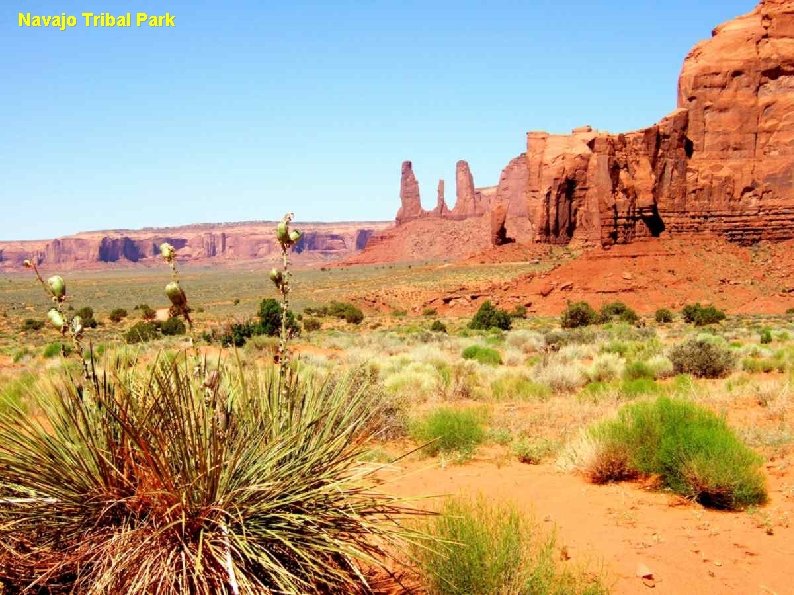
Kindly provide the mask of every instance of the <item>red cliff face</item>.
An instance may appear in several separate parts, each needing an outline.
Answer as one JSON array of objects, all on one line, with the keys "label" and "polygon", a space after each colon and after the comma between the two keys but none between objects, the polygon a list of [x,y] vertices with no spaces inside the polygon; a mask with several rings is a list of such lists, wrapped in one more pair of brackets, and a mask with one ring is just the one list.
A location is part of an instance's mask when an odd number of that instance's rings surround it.
[{"label": "red cliff face", "polygon": [[794,0],[763,0],[754,11],[715,28],[711,38],[696,45],[685,58],[679,78],[678,108],[655,125],[641,130],[619,134],[604,133],[585,126],[568,135],[528,132],[526,150],[504,168],[494,194],[491,189],[474,190],[469,169],[458,164],[458,200],[448,218],[460,219],[476,217],[497,207],[508,210],[504,227],[508,236],[517,240],[557,244],[610,245],[663,234],[717,233],[739,244],[794,238]]},{"label": "red cliff face", "polygon": [[[182,261],[212,264],[227,264],[273,257],[280,252],[274,237],[275,222],[185,226],[173,228],[81,233],[76,235],[47,241],[0,242],[0,270],[21,269],[24,259],[35,258],[40,264],[56,266],[61,269],[94,268],[108,263],[125,264],[154,264],[159,262],[159,245],[164,242],[172,243]],[[373,235],[389,226],[386,222],[358,223],[311,223],[297,224],[304,234],[294,250],[297,262],[338,259],[350,256],[362,250]]]}]

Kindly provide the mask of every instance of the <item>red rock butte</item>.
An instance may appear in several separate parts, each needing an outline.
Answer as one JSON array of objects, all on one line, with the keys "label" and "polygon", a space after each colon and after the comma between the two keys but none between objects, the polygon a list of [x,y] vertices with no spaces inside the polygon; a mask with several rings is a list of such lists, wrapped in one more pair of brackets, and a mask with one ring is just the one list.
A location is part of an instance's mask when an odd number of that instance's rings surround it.
[{"label": "red rock butte", "polygon": [[698,43],[685,58],[679,79],[677,109],[648,128],[620,134],[603,133],[585,125],[567,135],[527,132],[526,151],[507,163],[495,188],[476,189],[467,162],[457,162],[455,207],[449,210],[444,200],[443,183],[439,184],[438,204],[431,212],[422,209],[418,184],[409,161],[403,162],[399,209],[395,227],[376,236],[355,262],[467,255],[504,241],[608,247],[654,236],[685,234],[717,234],[739,244],[794,238],[794,0],[764,0],[752,11],[715,28],[710,39]]}]

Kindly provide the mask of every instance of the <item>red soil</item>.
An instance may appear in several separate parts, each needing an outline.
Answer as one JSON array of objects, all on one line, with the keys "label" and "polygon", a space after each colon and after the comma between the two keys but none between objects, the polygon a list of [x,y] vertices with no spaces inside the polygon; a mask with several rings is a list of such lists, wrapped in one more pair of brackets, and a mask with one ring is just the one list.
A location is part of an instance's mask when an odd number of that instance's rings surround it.
[{"label": "red soil", "polygon": [[[559,314],[569,301],[586,300],[596,307],[606,302],[620,300],[644,314],[661,307],[678,309],[684,304],[696,301],[715,304],[731,313],[781,314],[794,306],[794,241],[760,244],[754,247],[742,247],[717,238],[680,237],[672,239],[654,239],[585,252],[579,257],[563,263],[549,272],[526,275],[498,284],[468,288],[425,298],[413,308],[433,307],[443,314],[470,316],[486,298],[509,310],[517,304],[525,304],[531,314]],[[470,258],[470,262],[513,262],[522,249],[516,245],[492,250]],[[404,296],[392,296],[398,301],[411,295],[408,291]]]},{"label": "red soil", "polygon": [[[657,593],[681,594],[744,593],[791,593],[794,582],[794,548],[789,521],[794,512],[794,470],[768,464],[770,503],[755,513],[733,513],[710,510],[668,494],[646,490],[639,484],[592,485],[576,475],[559,471],[549,465],[532,466],[514,462],[500,464],[485,457],[461,466],[439,467],[437,460],[404,464],[386,486],[388,492],[404,496],[463,494],[483,494],[487,499],[512,502],[548,529],[556,527],[561,556],[572,564],[586,564],[595,572],[603,567],[607,584],[613,593],[635,594],[653,587]],[[653,573],[650,581],[637,575],[642,565]]]}]

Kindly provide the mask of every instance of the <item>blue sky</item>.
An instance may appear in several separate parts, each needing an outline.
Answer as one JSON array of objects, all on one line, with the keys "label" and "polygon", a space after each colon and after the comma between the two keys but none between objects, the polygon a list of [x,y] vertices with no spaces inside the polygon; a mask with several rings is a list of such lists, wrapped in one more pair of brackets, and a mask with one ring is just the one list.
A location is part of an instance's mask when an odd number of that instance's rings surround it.
[{"label": "blue sky", "polygon": [[[616,132],[647,126],[675,108],[677,75],[686,52],[716,25],[753,8],[752,0],[618,1],[339,1],[295,2],[180,0],[71,1],[3,0],[0,21],[0,240],[48,238],[86,230],[277,218],[292,209],[299,220],[385,220],[397,213],[400,163],[412,159],[426,208],[434,206],[437,178],[446,178],[448,203],[454,202],[454,165],[459,158],[469,160],[477,186],[494,185],[507,161],[524,150],[526,130],[564,132],[584,124]],[[18,11],[42,14],[143,11],[161,15],[165,7],[176,17],[174,29],[87,29],[81,25],[66,31],[18,28]]]}]

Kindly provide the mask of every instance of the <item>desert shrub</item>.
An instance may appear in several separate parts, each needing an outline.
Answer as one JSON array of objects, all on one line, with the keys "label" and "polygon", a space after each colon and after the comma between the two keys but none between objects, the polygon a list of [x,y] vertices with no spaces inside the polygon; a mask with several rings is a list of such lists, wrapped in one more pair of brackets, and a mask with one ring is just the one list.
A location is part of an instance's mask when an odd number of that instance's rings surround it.
[{"label": "desert shrub", "polygon": [[592,344],[599,340],[600,334],[597,329],[585,327],[573,328],[547,332],[544,336],[546,346],[552,349],[558,349],[570,344]]},{"label": "desert shrub", "polygon": [[321,329],[322,325],[321,321],[319,319],[311,317],[306,317],[303,321],[303,326],[305,331],[310,332],[316,331]]},{"label": "desert shrub", "polygon": [[613,320],[619,320],[629,324],[635,324],[639,321],[639,317],[635,311],[622,302],[616,301],[617,302],[606,303],[601,307],[599,316],[600,322],[609,322]]},{"label": "desert shrub", "polygon": [[569,303],[561,316],[561,326],[565,329],[570,329],[588,326],[599,322],[599,314],[585,301],[577,302]]},{"label": "desert shrub", "polygon": [[696,326],[703,326],[720,322],[726,318],[724,311],[718,309],[712,305],[706,305],[704,306],[699,303],[686,305],[682,310],[682,316],[685,322],[694,324]]},{"label": "desert shrub", "polygon": [[758,373],[785,372],[786,364],[784,360],[773,358],[746,358],[742,360],[742,370],[751,373]]},{"label": "desert shrub", "polygon": [[403,318],[407,316],[407,311],[406,309],[402,309],[396,308],[397,309],[392,309],[391,314],[391,316],[398,318]]},{"label": "desert shrub", "polygon": [[28,331],[37,331],[42,329],[45,324],[43,320],[33,319],[28,318],[23,321],[22,330],[27,332]]},{"label": "desert shrub", "polygon": [[126,343],[130,344],[146,342],[156,338],[158,335],[156,326],[153,323],[144,321],[140,321],[136,323],[125,333],[124,338]]},{"label": "desert shrub", "polygon": [[363,313],[359,308],[352,304],[343,302],[333,301],[326,306],[311,308],[307,308],[303,311],[307,314],[319,316],[328,316],[343,319],[347,322],[353,324],[358,324],[363,321],[364,317]]},{"label": "desert shrub", "polygon": [[665,356],[660,354],[651,357],[646,361],[646,365],[649,367],[653,374],[653,378],[658,379],[670,377],[675,374],[674,366],[671,360]]},{"label": "desert shrub", "polygon": [[[281,330],[282,314],[282,308],[280,303],[276,300],[272,298],[266,298],[261,301],[257,315],[260,321],[252,328],[252,335],[257,335],[278,336]],[[300,329],[292,311],[287,311],[286,324],[288,333],[292,336],[300,334]]]},{"label": "desert shrub", "polygon": [[662,391],[662,387],[652,378],[644,377],[639,378],[625,379],[620,383],[619,392],[620,397],[630,400],[641,396],[658,394]]},{"label": "desert shrub", "polygon": [[447,333],[447,328],[445,324],[439,320],[434,320],[430,327],[430,331],[434,332]]},{"label": "desert shrub", "polygon": [[134,307],[133,310],[140,311],[141,317],[144,321],[151,321],[155,319],[156,315],[156,311],[147,304],[139,304]]},{"label": "desert shrub", "polygon": [[485,301],[469,323],[468,328],[476,330],[487,330],[493,328],[497,328],[503,330],[509,330],[512,324],[511,317],[507,311],[497,308],[489,301]]},{"label": "desert shrub", "polygon": [[512,330],[507,334],[506,343],[511,346],[519,349],[526,353],[533,353],[543,350],[546,344],[545,338],[543,334],[529,330]]},{"label": "desert shrub", "polygon": [[527,314],[527,307],[522,304],[517,304],[509,314],[512,318],[521,319],[525,319]]},{"label": "desert shrub", "polygon": [[[735,509],[763,503],[767,498],[761,458],[744,445],[723,419],[706,409],[688,401],[659,397],[655,401],[635,403],[620,410],[617,419],[604,422],[592,429],[592,435],[615,469],[619,471],[617,479],[632,471],[642,475],[656,475],[669,488],[706,506],[728,509]],[[613,479],[608,473],[598,473],[596,481],[609,481]]]},{"label": "desert shrub", "polygon": [[690,374],[697,377],[712,378],[722,377],[731,372],[735,362],[735,357],[731,350],[716,343],[702,338],[693,338],[673,347],[668,356],[672,362],[675,373],[680,374]]},{"label": "desert shrub", "polygon": [[770,329],[766,328],[761,330],[759,339],[761,344],[768,344],[772,343],[773,339],[772,333]]},{"label": "desert shrub", "polygon": [[482,425],[480,413],[470,409],[439,408],[411,425],[411,436],[419,442],[428,443],[425,449],[432,456],[442,453],[455,453],[463,457],[472,456],[477,446],[485,440],[485,431]]},{"label": "desert shrub", "polygon": [[534,524],[512,507],[492,505],[482,497],[476,500],[447,499],[438,516],[432,517],[424,529],[439,545],[431,547],[416,546],[412,548],[429,595],[486,595],[497,594],[570,595],[583,594],[596,595],[608,592],[598,576],[566,568],[557,562],[558,553],[553,535],[546,535]]},{"label": "desert shrub", "polygon": [[655,378],[654,370],[644,361],[634,361],[627,364],[624,370],[623,377],[627,380],[634,380],[642,378],[651,379]]},{"label": "desert shrub", "polygon": [[84,328],[96,328],[98,324],[94,317],[94,310],[90,306],[86,306],[79,309],[75,312],[75,315],[80,317]]},{"label": "desert shrub", "polygon": [[785,312],[786,315],[789,316],[794,316],[794,308],[787,308]]},{"label": "desert shrub", "polygon": [[61,342],[53,342],[46,345],[43,350],[42,354],[44,358],[51,358],[62,354],[65,355],[69,355],[72,351],[72,346]]},{"label": "desert shrub", "polygon": [[108,317],[111,322],[118,323],[126,317],[128,316],[128,311],[122,308],[115,308],[109,313]]},{"label": "desert shrub", "polygon": [[422,315],[427,317],[436,316],[437,314],[437,309],[428,307],[427,307],[422,310]]},{"label": "desert shrub", "polygon": [[598,382],[609,381],[622,375],[625,367],[625,361],[617,354],[608,352],[599,354],[594,358],[592,363],[585,371],[587,377],[590,382]]},{"label": "desert shrub", "polygon": [[182,319],[177,317],[172,317],[158,325],[159,329],[162,334],[166,336],[171,336],[184,335],[186,332],[186,326]]},{"label": "desert shrub", "polygon": [[501,401],[518,401],[545,400],[551,395],[551,391],[548,386],[536,382],[524,375],[513,372],[501,375],[491,382],[491,393],[494,399]]},{"label": "desert shrub", "polygon": [[502,361],[500,354],[496,350],[478,345],[471,345],[463,350],[462,354],[462,358],[476,361],[479,363],[489,365],[500,365]]},{"label": "desert shrub", "polygon": [[554,453],[556,446],[552,441],[543,438],[537,439],[522,438],[513,443],[512,449],[513,453],[519,462],[527,464],[538,464]]},{"label": "desert shrub", "polygon": [[585,384],[587,380],[585,371],[581,364],[577,362],[563,362],[556,358],[549,358],[549,360],[534,367],[533,371],[533,375],[535,382],[547,386],[553,391],[557,391],[564,392],[573,390]]},{"label": "desert shrub", "polygon": [[674,318],[672,311],[666,308],[661,308],[656,310],[654,317],[656,322],[662,324],[667,324],[673,322]]}]

